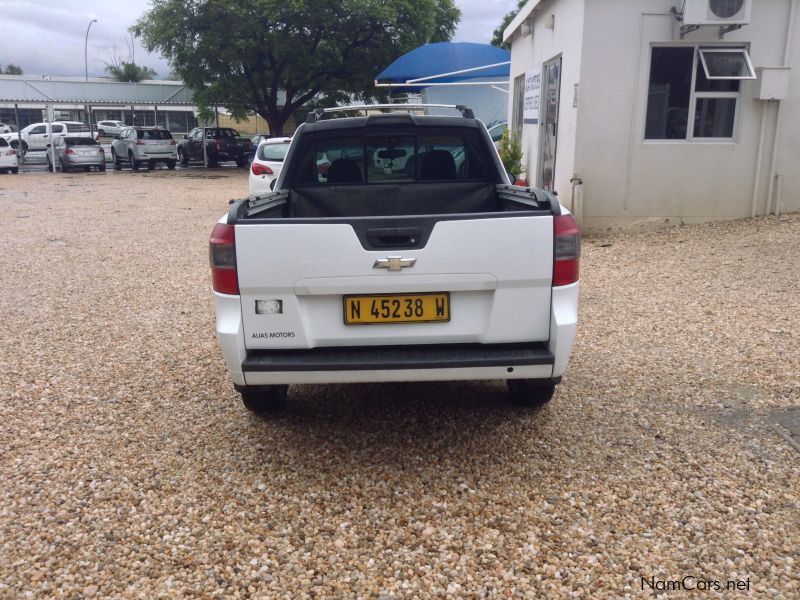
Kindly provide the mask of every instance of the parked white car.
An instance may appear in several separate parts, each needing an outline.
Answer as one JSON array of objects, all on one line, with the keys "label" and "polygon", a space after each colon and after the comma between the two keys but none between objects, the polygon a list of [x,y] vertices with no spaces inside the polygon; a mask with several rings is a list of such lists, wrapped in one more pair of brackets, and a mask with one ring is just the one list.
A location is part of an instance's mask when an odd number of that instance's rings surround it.
[{"label": "parked white car", "polygon": [[[20,131],[20,135],[22,139],[22,146],[21,150],[23,154],[29,150],[45,150],[51,142],[50,135],[54,138],[68,135],[71,137],[94,137],[88,127],[82,122],[65,121],[51,122],[51,129],[49,134],[47,123],[43,122],[30,124]],[[18,144],[18,134],[15,132],[0,134],[14,149]]]},{"label": "parked white car", "polygon": [[10,125],[0,122],[0,134],[5,133],[10,133],[15,132],[15,130],[14,126]]},{"label": "parked white car", "polygon": [[0,171],[7,171],[15,174],[18,173],[18,161],[16,152],[5,139],[0,138]]},{"label": "parked white car", "polygon": [[103,136],[118,136],[126,126],[124,122],[117,120],[103,120],[96,123],[98,135]]},{"label": "parked white car", "polygon": [[291,141],[291,137],[278,137],[266,139],[260,142],[250,168],[249,179],[249,193],[256,196],[265,194],[271,191],[272,182],[276,180],[281,171],[285,157]]}]

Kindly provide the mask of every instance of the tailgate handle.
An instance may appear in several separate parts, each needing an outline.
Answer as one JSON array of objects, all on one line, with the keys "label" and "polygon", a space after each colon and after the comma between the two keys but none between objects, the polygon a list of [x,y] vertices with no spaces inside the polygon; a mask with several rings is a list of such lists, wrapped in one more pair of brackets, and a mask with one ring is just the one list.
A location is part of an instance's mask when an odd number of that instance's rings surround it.
[{"label": "tailgate handle", "polygon": [[366,230],[367,241],[373,246],[378,247],[413,247],[419,245],[422,235],[420,228],[405,227],[407,228],[377,228]]}]

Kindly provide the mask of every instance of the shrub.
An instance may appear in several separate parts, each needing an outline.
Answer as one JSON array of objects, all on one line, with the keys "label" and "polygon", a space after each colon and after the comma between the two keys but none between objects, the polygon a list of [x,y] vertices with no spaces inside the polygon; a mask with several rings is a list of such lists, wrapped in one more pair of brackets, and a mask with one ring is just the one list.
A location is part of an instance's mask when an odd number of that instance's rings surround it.
[{"label": "shrub", "polygon": [[504,133],[500,141],[499,148],[499,155],[506,171],[515,175],[521,179],[526,169],[521,162],[523,157],[520,140],[516,134],[507,129]]}]

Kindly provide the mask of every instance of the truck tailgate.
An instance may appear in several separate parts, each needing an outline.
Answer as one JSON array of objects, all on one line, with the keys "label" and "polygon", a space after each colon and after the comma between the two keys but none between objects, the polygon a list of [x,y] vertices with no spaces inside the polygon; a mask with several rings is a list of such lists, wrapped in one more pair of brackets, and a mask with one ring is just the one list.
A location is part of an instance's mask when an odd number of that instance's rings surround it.
[{"label": "truck tailgate", "polygon": [[[246,348],[254,349],[405,344],[501,343],[545,341],[549,338],[551,289],[553,262],[553,216],[540,215],[487,218],[446,219],[436,222],[424,247],[410,249],[366,250],[352,225],[345,223],[240,222],[235,228],[237,266]],[[404,310],[411,313],[411,322],[365,323],[372,313],[377,321],[402,315]],[[432,318],[424,322],[414,320],[415,301],[419,313]],[[376,264],[395,268],[376,268]]]}]

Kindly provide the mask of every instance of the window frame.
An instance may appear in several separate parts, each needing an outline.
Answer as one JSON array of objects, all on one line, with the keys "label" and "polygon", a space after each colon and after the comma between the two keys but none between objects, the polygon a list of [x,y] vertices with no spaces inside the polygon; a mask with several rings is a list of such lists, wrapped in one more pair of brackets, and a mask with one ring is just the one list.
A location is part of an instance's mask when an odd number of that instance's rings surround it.
[{"label": "window frame", "polygon": [[[701,63],[705,73],[706,78],[711,81],[716,80],[752,80],[756,79],[755,71],[748,52],[745,47],[728,48],[724,47],[698,47],[697,51]],[[749,76],[711,76],[709,72],[708,65],[706,60],[705,53],[741,53],[749,72]]]},{"label": "window frame", "polygon": [[[687,133],[685,139],[649,139],[645,137],[646,129],[649,94],[645,92],[644,117],[642,131],[642,141],[647,144],[667,144],[740,143],[740,125],[744,94],[743,89],[745,82],[752,78],[730,77],[722,77],[706,78],[713,81],[726,80],[735,80],[740,82],[739,91],[696,91],[698,68],[705,68],[701,61],[700,51],[743,51],[748,61],[748,65],[752,70],[752,64],[749,58],[749,45],[725,46],[712,46],[701,43],[685,44],[663,43],[650,44],[650,52],[648,68],[645,83],[649,90],[652,66],[653,48],[693,48],[693,54],[690,95],[687,119]],[[705,137],[695,136],[695,120],[697,112],[697,99],[735,99],[735,110],[731,137]]]},{"label": "window frame", "polygon": [[524,72],[515,77],[513,81],[512,116],[512,120],[510,130],[516,135],[518,139],[521,139],[523,129],[524,113],[524,94],[526,73]]}]

